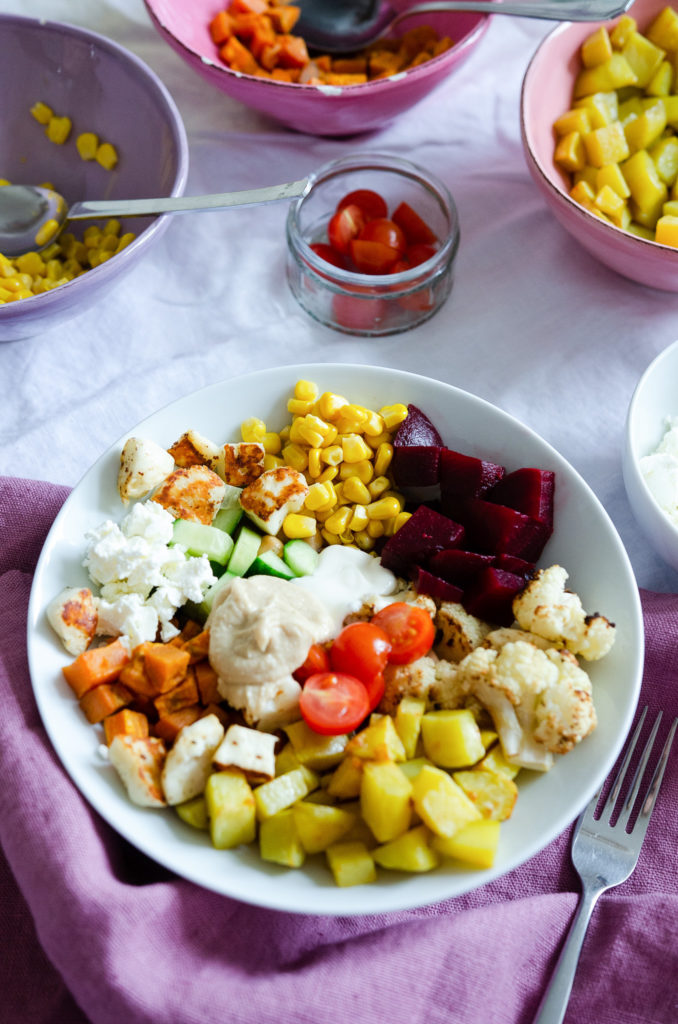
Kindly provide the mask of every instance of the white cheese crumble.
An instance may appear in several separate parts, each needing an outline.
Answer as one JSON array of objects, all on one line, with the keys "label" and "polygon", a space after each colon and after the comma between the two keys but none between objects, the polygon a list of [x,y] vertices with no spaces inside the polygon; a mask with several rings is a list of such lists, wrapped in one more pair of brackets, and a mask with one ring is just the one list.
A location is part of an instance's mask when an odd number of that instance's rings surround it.
[{"label": "white cheese crumble", "polygon": [[152,501],[135,504],[119,525],[108,519],[86,535],[88,546],[84,563],[92,581],[100,586],[100,595],[95,600],[98,613],[98,634],[107,636],[126,635],[133,646],[145,641],[154,641],[159,628],[162,639],[165,643],[179,632],[171,621],[177,609],[188,601],[201,602],[206,591],[216,580],[206,556],[190,557],[181,545],[168,546],[173,534],[173,517],[166,509]]},{"label": "white cheese crumble", "polygon": [[657,448],[650,454],[641,458],[639,464],[641,472],[657,504],[668,516],[674,525],[678,526],[678,416],[676,417],[667,417],[667,429]]}]

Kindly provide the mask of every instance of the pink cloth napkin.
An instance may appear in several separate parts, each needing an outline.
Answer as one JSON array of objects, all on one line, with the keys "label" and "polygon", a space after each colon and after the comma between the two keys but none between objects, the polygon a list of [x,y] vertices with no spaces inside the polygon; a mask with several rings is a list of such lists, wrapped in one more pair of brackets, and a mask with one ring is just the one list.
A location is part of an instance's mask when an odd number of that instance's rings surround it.
[{"label": "pink cloth napkin", "polygon": [[[113,832],[84,801],[62,769],[44,732],[32,694],[26,659],[26,611],[33,569],[45,535],[68,490],[40,483],[0,478],[0,778],[0,841],[6,860],[0,861],[0,1019],[6,1024],[276,1024],[455,1024],[526,1024],[531,1021],[574,911],[579,889],[569,858],[569,831],[519,869],[469,895],[418,910],[381,916],[335,918],[291,915],[250,907],[176,878],[149,861]],[[569,1024],[669,1024],[678,1018],[678,758],[672,759],[638,868],[630,880],[604,897],[594,915],[566,1019]],[[646,672],[641,703],[663,708],[669,719],[678,714],[678,595],[642,593],[647,632]]]}]

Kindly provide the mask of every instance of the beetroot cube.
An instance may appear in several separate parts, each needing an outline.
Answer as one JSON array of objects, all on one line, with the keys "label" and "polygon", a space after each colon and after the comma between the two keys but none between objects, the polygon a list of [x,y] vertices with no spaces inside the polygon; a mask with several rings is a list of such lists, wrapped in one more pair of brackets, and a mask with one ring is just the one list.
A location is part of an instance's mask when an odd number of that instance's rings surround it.
[{"label": "beetroot cube", "polygon": [[510,554],[505,553],[501,553],[494,558],[493,564],[497,568],[513,573],[526,579],[530,577],[535,568],[534,563]]},{"label": "beetroot cube", "polygon": [[394,448],[405,446],[426,446],[443,447],[444,443],[441,436],[426,414],[413,404],[408,404],[408,416],[399,426],[393,441]]},{"label": "beetroot cube", "polygon": [[483,570],[474,584],[465,591],[463,602],[465,609],[471,614],[488,622],[501,626],[510,625],[514,620],[512,606],[513,598],[525,587],[525,581],[521,576],[493,567],[488,567]]},{"label": "beetroot cube", "polygon": [[414,581],[414,586],[417,593],[431,596],[435,601],[460,603],[463,596],[463,590],[459,587],[418,567]]},{"label": "beetroot cube", "polygon": [[504,467],[490,462],[449,449],[442,449],[440,456],[440,467],[439,471],[441,491],[441,505],[448,514],[458,514],[459,504],[469,498],[475,498],[499,482],[505,473]]},{"label": "beetroot cube", "polygon": [[457,548],[443,550],[432,556],[426,567],[434,574],[451,583],[464,587],[477,576],[482,569],[494,562],[494,556],[490,554],[483,554]]},{"label": "beetroot cube", "polygon": [[396,486],[400,488],[432,486],[438,484],[441,447],[437,446],[421,445],[406,446],[394,447],[393,452],[393,458],[390,467]]},{"label": "beetroot cube", "polygon": [[466,502],[464,523],[470,540],[468,546],[478,551],[496,554],[504,553],[514,555],[527,561],[537,562],[552,531],[551,527],[542,520],[535,519],[508,507],[478,498]]},{"label": "beetroot cube", "polygon": [[555,472],[529,467],[525,467],[507,474],[484,496],[489,500],[507,506],[533,518],[543,520],[552,528],[555,482]]},{"label": "beetroot cube", "polygon": [[382,565],[398,575],[406,577],[418,566],[426,563],[433,554],[444,549],[460,546],[464,538],[464,530],[461,525],[424,505],[420,505],[407,521],[385,544],[381,552]]}]

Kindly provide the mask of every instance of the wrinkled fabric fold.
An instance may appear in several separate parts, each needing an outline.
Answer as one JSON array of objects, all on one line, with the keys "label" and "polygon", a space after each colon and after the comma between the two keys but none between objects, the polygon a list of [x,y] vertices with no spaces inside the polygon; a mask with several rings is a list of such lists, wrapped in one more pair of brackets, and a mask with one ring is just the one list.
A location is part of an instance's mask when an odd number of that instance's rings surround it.
[{"label": "wrinkled fabric fold", "polygon": [[[5,951],[0,965],[5,1024],[246,1024],[334,1024],[388,1021],[398,1024],[526,1024],[531,1020],[575,909],[579,884],[569,861],[569,829],[529,862],[480,890],[435,906],[387,915],[347,918],[290,915],[247,906],[170,875],[116,835],[86,803],[59,764],[43,728],[31,691],[26,654],[26,617],[33,570],[50,524],[69,491],[64,487],[0,477],[0,605],[4,610],[0,641],[0,773],[0,842],[7,862],[0,859],[0,920]],[[602,899],[594,916],[566,1019],[571,1024],[676,1021],[678,998],[667,982],[678,964],[678,885],[675,868],[678,845],[678,758],[672,759],[638,869],[628,882]],[[643,592],[642,597],[647,638],[646,665],[641,701],[671,717],[678,714],[678,595]]]}]

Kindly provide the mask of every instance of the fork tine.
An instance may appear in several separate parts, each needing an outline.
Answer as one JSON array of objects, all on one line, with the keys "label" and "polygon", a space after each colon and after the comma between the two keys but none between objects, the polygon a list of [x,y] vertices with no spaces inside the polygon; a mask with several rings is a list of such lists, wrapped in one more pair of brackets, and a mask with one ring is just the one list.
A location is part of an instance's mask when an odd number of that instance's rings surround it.
[{"label": "fork tine", "polygon": [[621,809],[618,820],[619,827],[626,829],[638,796],[643,779],[656,737],[663,713],[659,710],[650,734],[647,740],[632,780],[629,791]]},{"label": "fork tine", "polygon": [[675,718],[670,729],[659,759],[656,766],[650,783],[639,812],[632,834],[638,833],[638,838],[642,841],[648,826],[649,822],[663,778],[668,761],[671,748],[678,725],[678,718]]},{"label": "fork tine", "polygon": [[646,716],[648,709],[645,705],[630,742],[628,741],[623,759],[601,812],[599,818],[601,821],[607,815],[608,824],[611,817],[618,799],[629,765],[637,744]]}]

